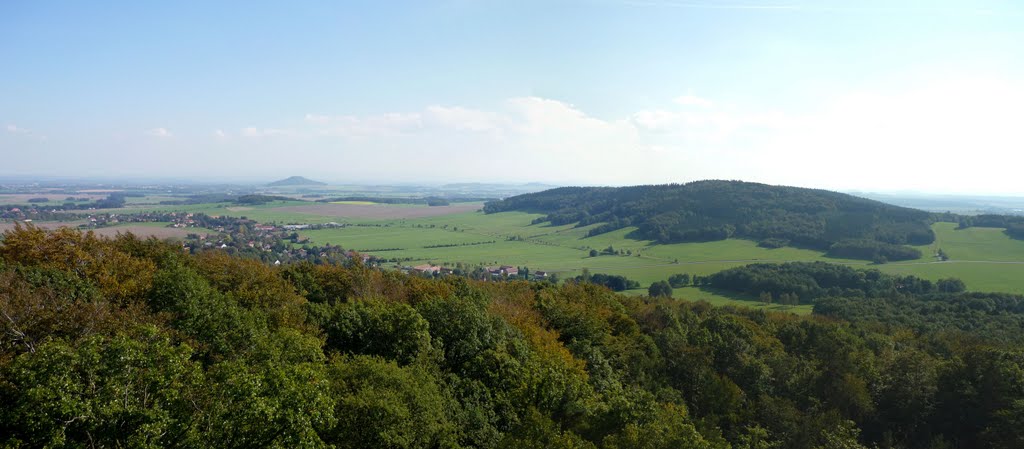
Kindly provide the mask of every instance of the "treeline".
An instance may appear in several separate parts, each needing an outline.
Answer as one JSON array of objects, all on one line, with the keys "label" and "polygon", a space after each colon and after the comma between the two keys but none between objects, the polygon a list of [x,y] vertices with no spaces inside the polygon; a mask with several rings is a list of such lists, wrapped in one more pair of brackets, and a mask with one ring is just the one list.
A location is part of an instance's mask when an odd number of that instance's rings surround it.
[{"label": "treeline", "polygon": [[757,296],[767,292],[776,300],[785,295],[795,295],[801,303],[813,303],[818,299],[826,296],[863,298],[868,297],[890,297],[898,295],[924,295],[934,293],[958,293],[966,290],[965,284],[958,279],[950,278],[935,282],[913,276],[901,276],[885,274],[877,270],[859,270],[843,265],[820,262],[790,262],[753,264],[724,270],[706,278],[704,285],[717,289]]},{"label": "treeline", "polygon": [[112,241],[68,230],[21,229],[4,234],[0,255],[0,447],[521,448],[737,448],[1015,448],[1024,436],[1024,348],[1009,341],[992,340],[982,333],[880,326],[873,317],[863,322],[711,307],[705,303],[621,296],[589,283],[477,282],[455,277],[433,280],[365,268],[355,258],[349,266],[297,264],[276,268],[212,251],[187,256],[178,246],[122,235]]},{"label": "treeline", "polygon": [[1015,239],[1024,239],[1024,216],[997,215],[983,214],[983,215],[959,217],[959,228],[978,227],[988,227],[1005,228],[1006,234]]},{"label": "treeline", "polygon": [[827,252],[828,256],[841,258],[871,260],[877,263],[885,263],[889,261],[916,260],[923,255],[920,250],[907,246],[891,244],[874,240],[859,239],[855,240],[849,239],[840,241],[830,246]]},{"label": "treeline", "polygon": [[292,200],[292,198],[272,195],[254,194],[240,195],[232,201],[238,204],[253,205],[260,205],[276,201],[287,201]]},{"label": "treeline", "polygon": [[481,245],[492,244],[496,243],[496,241],[492,240],[490,241],[468,242],[461,243],[441,244],[427,245],[421,247],[427,249],[456,247]]},{"label": "treeline", "polygon": [[614,188],[600,187],[565,187],[488,202],[483,209],[488,213],[515,210],[546,213],[542,220],[558,225],[576,223],[580,226],[601,223],[589,232],[594,235],[632,226],[638,227],[633,237],[654,240],[660,243],[711,241],[735,237],[763,240],[766,246],[791,245],[826,250],[841,240],[869,240],[891,245],[922,245],[934,242],[934,234],[929,226],[932,214],[830,191],[768,185],[736,181],[698,181],[693,183]]},{"label": "treeline", "polygon": [[166,205],[186,205],[212,203],[229,202],[233,202],[238,196],[226,193],[202,193],[200,194],[193,194],[179,200],[163,200],[159,202],[159,204]]},{"label": "treeline", "polygon": [[1024,216],[1001,215],[987,214],[972,216],[959,216],[959,228],[976,227],[987,227],[1006,228],[1011,226],[1024,224]]},{"label": "treeline", "polygon": [[641,288],[639,282],[632,280],[620,275],[610,275],[601,273],[591,274],[587,270],[586,272],[572,279],[576,282],[588,283],[606,287],[611,290],[617,292],[633,289]]},{"label": "treeline", "polygon": [[274,195],[254,194],[249,194],[237,195],[226,193],[204,193],[191,195],[181,200],[164,200],[159,202],[159,204],[166,205],[188,205],[212,203],[233,203],[249,205],[259,205],[275,201],[285,201],[292,200],[292,198]]}]

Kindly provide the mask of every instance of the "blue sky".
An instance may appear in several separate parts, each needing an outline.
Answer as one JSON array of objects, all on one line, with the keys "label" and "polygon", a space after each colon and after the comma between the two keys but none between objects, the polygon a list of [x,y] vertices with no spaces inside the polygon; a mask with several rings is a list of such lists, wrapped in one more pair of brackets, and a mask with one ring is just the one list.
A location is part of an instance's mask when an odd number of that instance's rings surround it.
[{"label": "blue sky", "polygon": [[721,178],[840,189],[1022,194],[1016,169],[1024,164],[1024,4],[988,1],[761,1],[591,0],[516,2],[456,0],[429,2],[2,2],[0,15],[0,175],[119,176],[213,180],[265,180],[296,174],[347,182],[539,181],[560,184],[638,184]]}]

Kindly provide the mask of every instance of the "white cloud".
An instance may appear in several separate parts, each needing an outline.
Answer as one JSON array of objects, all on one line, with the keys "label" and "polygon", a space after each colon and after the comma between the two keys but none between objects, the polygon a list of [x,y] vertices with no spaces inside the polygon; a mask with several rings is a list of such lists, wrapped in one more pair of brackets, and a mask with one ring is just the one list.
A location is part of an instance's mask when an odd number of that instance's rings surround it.
[{"label": "white cloud", "polygon": [[[1024,85],[992,79],[961,79],[935,82],[900,91],[888,92],[863,91],[850,93],[834,98],[819,111],[794,118],[761,145],[763,150],[748,159],[753,164],[772,164],[780,179],[802,178],[807,184],[851,188],[870,186],[892,189],[957,192],[1020,192],[1020,188],[1011,184],[1019,177],[1017,171],[1024,163],[1024,135],[1018,122],[1024,114]],[[781,155],[794,163],[788,164],[771,163]]]},{"label": "white cloud", "polygon": [[159,128],[155,128],[148,131],[147,130],[147,134],[154,137],[162,138],[166,138],[173,137],[173,134],[166,128],[161,127]]},{"label": "white cloud", "polygon": [[484,111],[455,106],[453,107],[435,105],[427,107],[424,113],[425,121],[444,127],[448,127],[457,131],[492,132],[499,131],[507,125],[506,120],[500,113]]},{"label": "white cloud", "polygon": [[227,133],[220,129],[218,129],[213,132],[213,135],[216,139],[221,140],[227,139],[229,137]]},{"label": "white cloud", "polygon": [[[307,135],[318,136],[318,141],[333,148],[327,158],[344,160],[345,167],[363,172],[378,172],[392,178],[425,179],[467,179],[486,180],[559,179],[583,182],[583,175],[607,171],[609,180],[631,173],[628,167],[638,162],[630,153],[644,149],[634,125],[628,120],[604,120],[593,117],[567,103],[538,97],[510,98],[489,111],[458,106],[431,105],[418,111],[361,116],[306,114]],[[607,170],[608,161],[622,159],[614,164],[616,170]]]},{"label": "white cloud", "polygon": [[240,135],[249,138],[259,138],[281,136],[291,136],[296,134],[293,130],[289,129],[267,128],[251,127],[247,127],[240,130]]},{"label": "white cloud", "polygon": [[685,181],[712,178],[734,179],[838,189],[855,188],[1006,192],[1024,160],[1024,138],[1014,118],[1024,116],[1024,85],[989,81],[955,81],[890,92],[862,91],[826,98],[816,107],[784,110],[765,110],[707,99],[675,101],[670,106],[637,111],[618,117],[597,117],[569,103],[541,97],[510,98],[487,109],[452,105],[431,105],[417,110],[365,115],[308,114],[289,126],[241,129],[238,135],[251,138],[280,137],[266,140],[267,155],[285,150],[296,156],[280,164],[315,161],[326,170],[360,174],[364,179],[415,180],[546,181],[556,183],[624,184]]},{"label": "white cloud", "polygon": [[584,173],[603,172],[611,179],[620,177],[639,160],[634,153],[645,148],[635,126],[628,120],[605,120],[590,116],[568,103],[537,97],[522,97],[508,100],[512,145],[524,153],[534,155],[539,160],[547,159],[553,165],[561,166],[563,173],[568,170]]},{"label": "white cloud", "polygon": [[309,114],[307,113],[305,116],[305,120],[308,122],[321,124],[330,123],[331,117],[325,115]]}]

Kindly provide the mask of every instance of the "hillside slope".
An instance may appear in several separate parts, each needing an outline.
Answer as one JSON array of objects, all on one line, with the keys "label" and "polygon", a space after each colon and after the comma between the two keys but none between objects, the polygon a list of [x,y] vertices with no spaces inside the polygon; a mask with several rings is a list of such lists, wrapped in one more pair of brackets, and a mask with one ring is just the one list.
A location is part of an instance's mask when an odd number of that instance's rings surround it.
[{"label": "hillside slope", "polygon": [[[621,187],[566,187],[512,197],[486,204],[483,211],[490,213],[515,210],[548,214],[539,221],[557,225],[576,223],[582,226],[597,223],[604,223],[589,232],[594,235],[631,226],[638,228],[632,236],[664,243],[711,241],[734,237],[761,240],[763,244],[776,246],[791,245],[827,250],[840,242],[844,248],[851,246],[887,248],[894,245],[922,245],[934,242],[934,234],[929,227],[931,215],[923,211],[900,207],[836,192],[735,181],[714,180],[680,184]],[[855,257],[868,258],[863,254]]]},{"label": "hillside slope", "polygon": [[301,176],[291,176],[291,177],[266,184],[268,186],[272,187],[295,186],[322,186],[327,185],[326,183],[312,180]]}]

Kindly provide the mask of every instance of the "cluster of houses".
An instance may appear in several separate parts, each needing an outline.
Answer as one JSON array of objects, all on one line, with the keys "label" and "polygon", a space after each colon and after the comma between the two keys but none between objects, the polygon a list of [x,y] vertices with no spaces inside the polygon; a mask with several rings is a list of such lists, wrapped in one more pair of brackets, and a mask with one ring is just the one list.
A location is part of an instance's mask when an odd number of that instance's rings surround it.
[{"label": "cluster of houses", "polygon": [[[91,214],[86,218],[87,223],[80,225],[79,228],[91,228],[107,226],[123,223],[166,222],[170,223],[167,227],[180,228],[188,228],[203,227],[205,223],[200,222],[194,214],[183,212],[168,212],[164,213],[148,212],[124,214],[116,214],[112,213],[104,214]],[[219,225],[215,230],[223,233],[224,227]]]},{"label": "cluster of houses", "polygon": [[401,267],[401,270],[406,273],[430,274],[435,276],[445,274],[443,275],[451,274],[455,271],[450,268],[429,264],[423,264],[421,265],[406,267]]},{"label": "cluster of houses", "polygon": [[492,277],[499,277],[524,276],[534,279],[541,280],[548,278],[548,273],[544,271],[528,271],[521,274],[519,268],[513,266],[503,265],[498,267],[487,267],[487,270]]},{"label": "cluster of houses", "polygon": [[[400,267],[401,271],[408,273],[426,274],[436,276],[454,274],[455,270],[447,267],[431,264],[420,264],[422,265]],[[486,267],[485,270],[493,278],[506,278],[520,276],[521,274],[519,268],[514,266],[503,265],[496,267]],[[542,271],[534,271],[526,273],[522,273],[522,275],[531,279],[542,280],[548,278],[548,272]]]}]

